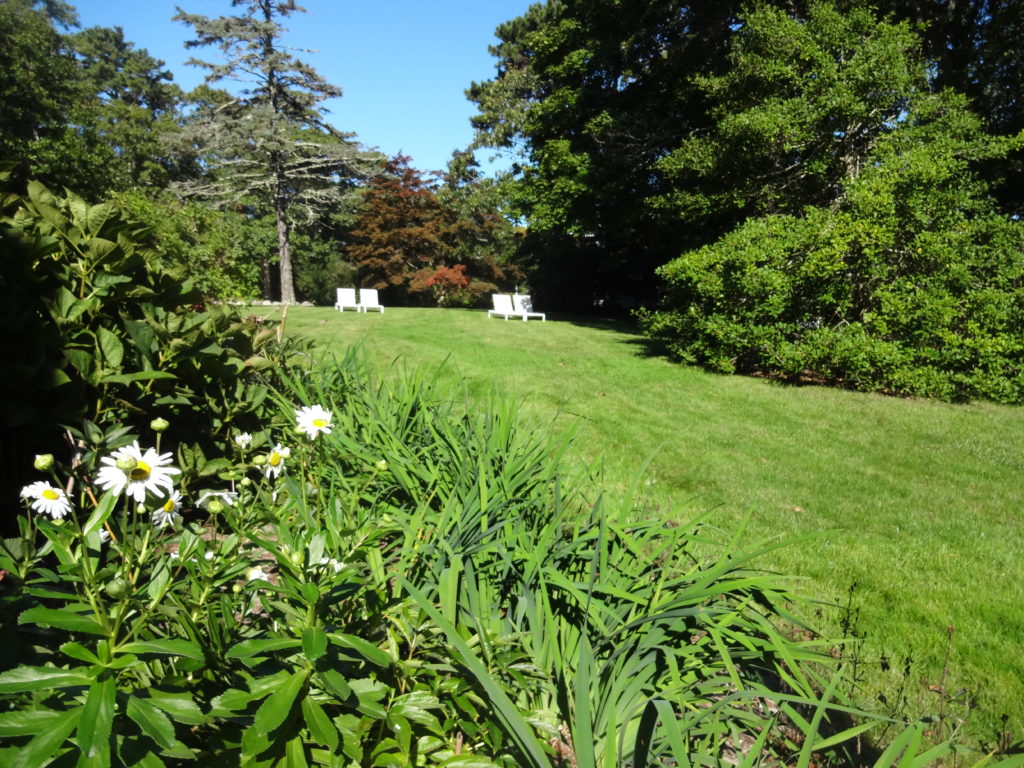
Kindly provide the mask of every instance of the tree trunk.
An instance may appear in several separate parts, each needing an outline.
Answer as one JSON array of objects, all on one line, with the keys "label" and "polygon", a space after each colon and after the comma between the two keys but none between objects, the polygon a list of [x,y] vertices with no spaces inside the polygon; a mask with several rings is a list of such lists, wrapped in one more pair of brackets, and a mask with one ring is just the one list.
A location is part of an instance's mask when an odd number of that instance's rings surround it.
[{"label": "tree trunk", "polygon": [[273,300],[272,289],[272,278],[269,258],[264,254],[260,259],[261,287],[262,298],[266,300]]},{"label": "tree trunk", "polygon": [[289,240],[289,229],[286,216],[286,206],[283,195],[279,194],[275,196],[275,210],[279,247],[279,266],[281,301],[285,305],[296,303]]}]

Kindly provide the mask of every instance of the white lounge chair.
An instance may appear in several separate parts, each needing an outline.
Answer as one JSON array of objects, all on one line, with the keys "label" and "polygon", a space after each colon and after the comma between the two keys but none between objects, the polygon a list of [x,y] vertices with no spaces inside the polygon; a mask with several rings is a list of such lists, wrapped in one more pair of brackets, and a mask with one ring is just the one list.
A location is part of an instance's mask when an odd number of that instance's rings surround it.
[{"label": "white lounge chair", "polygon": [[545,313],[533,311],[532,300],[530,295],[513,294],[513,308],[515,313],[521,315],[524,322],[530,317],[540,317],[542,322],[546,322],[546,317]]},{"label": "white lounge chair", "polygon": [[512,296],[507,294],[492,294],[493,309],[488,311],[488,318],[492,317],[496,315],[502,315],[507,322],[510,316],[516,314],[513,305]]},{"label": "white lounge chair", "polygon": [[358,307],[360,311],[365,312],[370,309],[380,311],[383,315],[384,307],[379,302],[377,289],[371,289],[361,288],[359,292],[359,302]]},{"label": "white lounge chair", "polygon": [[342,312],[347,308],[352,308],[358,311],[359,307],[356,300],[356,292],[355,288],[336,288],[337,299],[334,308]]}]

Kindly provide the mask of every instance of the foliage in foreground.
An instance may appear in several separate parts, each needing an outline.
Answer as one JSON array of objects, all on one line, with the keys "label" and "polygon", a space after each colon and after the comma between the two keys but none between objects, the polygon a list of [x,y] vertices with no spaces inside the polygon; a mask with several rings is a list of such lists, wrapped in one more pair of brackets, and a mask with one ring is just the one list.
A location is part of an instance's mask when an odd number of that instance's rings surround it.
[{"label": "foliage in foreground", "polygon": [[[168,454],[142,450],[117,428],[79,464],[50,470],[47,456],[37,462],[54,480],[25,490],[33,510],[20,518],[21,536],[3,544],[3,608],[14,667],[0,674],[0,729],[5,764],[158,765],[193,758],[210,765],[293,765],[626,766],[789,761],[802,766],[836,752],[872,725],[840,726],[850,707],[832,701],[842,673],[828,672],[824,656],[788,637],[784,606],[793,596],[748,566],[752,553],[729,547],[716,558],[699,558],[700,526],[682,527],[595,507],[581,514],[581,499],[562,490],[558,449],[518,436],[510,409],[457,410],[418,378],[382,385],[351,359],[327,370],[319,387],[294,380],[287,398],[327,404],[295,412],[304,437],[296,438],[289,402],[261,432],[236,434],[236,454],[217,479],[176,473]],[[912,726],[896,739],[876,764],[926,765],[951,749],[922,747],[922,726]],[[111,461],[95,459],[117,447]]]},{"label": "foliage in foreground", "polygon": [[0,401],[0,449],[8,459],[1,468],[7,488],[21,484],[10,480],[28,465],[20,457],[51,449],[63,425],[90,423],[120,424],[139,430],[157,415],[174,416],[179,424],[178,439],[201,453],[224,443],[228,423],[250,428],[261,416],[281,353],[274,330],[237,317],[229,308],[205,305],[182,264],[174,263],[172,249],[161,247],[151,232],[124,216],[113,202],[91,205],[72,193],[57,195],[33,182],[24,195],[2,189],[0,201],[0,240],[4,265],[0,277],[0,312],[6,336],[6,360],[15,375],[4,378]]}]

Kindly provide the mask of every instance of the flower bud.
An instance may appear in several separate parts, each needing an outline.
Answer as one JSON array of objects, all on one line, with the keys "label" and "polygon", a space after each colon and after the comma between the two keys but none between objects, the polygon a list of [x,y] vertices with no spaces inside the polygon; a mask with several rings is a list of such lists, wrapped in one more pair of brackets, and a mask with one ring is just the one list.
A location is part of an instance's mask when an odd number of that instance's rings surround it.
[{"label": "flower bud", "polygon": [[135,457],[127,456],[117,460],[115,466],[124,473],[129,473],[139,465]]},{"label": "flower bud", "polygon": [[388,464],[386,460],[382,459],[375,464],[378,471],[384,471],[388,469]]},{"label": "flower bud", "polygon": [[159,433],[163,432],[170,426],[168,421],[159,417],[151,421],[150,427],[154,432]]},{"label": "flower bud", "polygon": [[117,599],[124,595],[128,588],[128,582],[124,579],[120,577],[116,577],[110,581],[105,585],[105,592],[112,598]]},{"label": "flower bud", "polygon": [[247,477],[243,477],[240,481],[240,485],[244,487],[249,487],[252,483],[252,482],[251,478]]},{"label": "flower bud", "polygon": [[258,455],[254,456],[252,460],[254,465],[259,466],[264,466],[267,461],[267,457],[264,455]]},{"label": "flower bud", "polygon": [[303,556],[301,552],[292,552],[289,557],[291,563],[297,566],[302,565],[303,561]]},{"label": "flower bud", "polygon": [[236,594],[240,593],[242,591],[242,587],[240,584],[236,583],[232,585],[232,592]]},{"label": "flower bud", "polygon": [[54,466],[54,456],[51,454],[41,454],[35,456],[34,465],[34,469],[41,471],[48,471]]},{"label": "flower bud", "polygon": [[207,509],[210,513],[214,514],[218,514],[224,511],[225,508],[224,503],[217,499],[213,499],[208,502]]}]

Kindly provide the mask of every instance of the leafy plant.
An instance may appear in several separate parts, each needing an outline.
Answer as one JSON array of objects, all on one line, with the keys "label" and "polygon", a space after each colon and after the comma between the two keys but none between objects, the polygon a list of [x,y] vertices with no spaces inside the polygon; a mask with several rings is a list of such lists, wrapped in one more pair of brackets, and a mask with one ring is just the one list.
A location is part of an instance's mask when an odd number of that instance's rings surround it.
[{"label": "leafy plant", "polygon": [[[17,375],[5,378],[3,397],[6,455],[26,455],[53,448],[57,426],[87,422],[119,423],[141,429],[158,415],[174,419],[177,439],[201,452],[223,440],[229,424],[248,429],[258,420],[283,351],[273,328],[239,318],[231,308],[207,305],[183,270],[154,245],[147,231],[121,217],[113,202],[90,205],[71,192],[61,197],[33,182],[24,197],[5,193],[1,224],[6,266],[0,279],[1,311],[10,340],[9,361]],[[4,482],[11,496],[22,478]],[[6,466],[5,471],[17,474],[20,467]]]},{"label": "leafy plant", "polygon": [[[666,288],[662,308],[640,313],[645,331],[680,359],[724,372],[758,373],[842,385],[857,389],[956,400],[983,398],[1008,403],[1024,402],[1024,350],[1017,332],[1024,318],[1022,286],[1024,226],[999,212],[978,170],[980,162],[1005,158],[1024,138],[988,137],[960,95],[925,90],[925,65],[912,54],[912,37],[906,28],[877,23],[866,10],[844,16],[825,6],[813,6],[806,22],[769,9],[751,13],[733,52],[735,70],[705,83],[724,116],[714,134],[691,138],[665,163],[683,178],[733,178],[718,197],[681,194],[664,204],[682,212],[695,208],[748,211],[752,216],[715,243],[687,252],[658,269]],[[860,37],[856,55],[847,62],[846,45]],[[831,96],[833,87],[845,94],[840,111]],[[807,188],[807,193],[789,199],[789,190]],[[825,125],[832,140],[819,142]]]},{"label": "leafy plant", "polygon": [[[462,408],[419,375],[377,381],[354,356],[309,375],[295,373],[275,395],[276,415],[254,433],[236,433],[215,474],[191,481],[160,450],[166,424],[157,422],[156,448],[143,448],[127,429],[113,426],[102,436],[106,447],[71,467],[38,456],[37,469],[51,476],[23,489],[30,510],[0,552],[4,613],[17,617],[22,644],[14,667],[0,674],[0,757],[6,764],[159,765],[194,759],[210,765],[626,766],[809,760],[832,753],[879,721],[843,726],[835,716],[860,712],[836,695],[842,677],[813,646],[790,639],[789,593],[755,570],[736,542],[710,558],[702,523],[684,527],[593,506],[564,485],[557,459],[565,446],[519,435],[511,406]],[[895,740],[879,764],[924,765],[951,747],[923,745],[921,728],[913,727]]]}]

